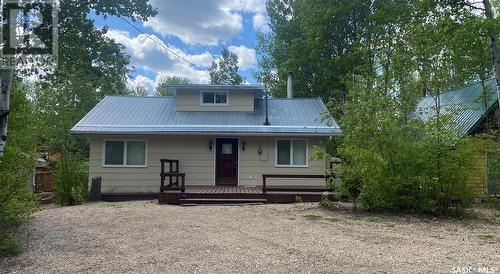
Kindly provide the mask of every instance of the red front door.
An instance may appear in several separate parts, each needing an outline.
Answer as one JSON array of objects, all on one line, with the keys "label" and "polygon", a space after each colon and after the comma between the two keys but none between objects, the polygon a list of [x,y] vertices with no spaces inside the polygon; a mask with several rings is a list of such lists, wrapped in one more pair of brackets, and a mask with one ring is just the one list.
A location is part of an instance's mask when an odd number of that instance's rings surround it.
[{"label": "red front door", "polygon": [[237,186],[238,176],[238,139],[230,138],[216,138],[216,185]]}]

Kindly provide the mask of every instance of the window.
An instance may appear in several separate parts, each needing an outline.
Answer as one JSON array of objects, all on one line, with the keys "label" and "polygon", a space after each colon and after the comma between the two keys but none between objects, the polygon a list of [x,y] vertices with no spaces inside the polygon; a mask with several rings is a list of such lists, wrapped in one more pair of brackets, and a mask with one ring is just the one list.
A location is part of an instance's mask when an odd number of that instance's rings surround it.
[{"label": "window", "polygon": [[226,91],[221,91],[219,92],[201,92],[201,97],[200,101],[201,105],[227,105],[228,103],[228,92]]},{"label": "window", "polygon": [[146,167],[146,141],[132,140],[125,141],[117,140],[106,140],[104,146],[104,166],[121,167]]},{"label": "window", "polygon": [[307,167],[307,140],[277,140],[276,147],[277,152],[276,153],[276,166],[291,167]]}]

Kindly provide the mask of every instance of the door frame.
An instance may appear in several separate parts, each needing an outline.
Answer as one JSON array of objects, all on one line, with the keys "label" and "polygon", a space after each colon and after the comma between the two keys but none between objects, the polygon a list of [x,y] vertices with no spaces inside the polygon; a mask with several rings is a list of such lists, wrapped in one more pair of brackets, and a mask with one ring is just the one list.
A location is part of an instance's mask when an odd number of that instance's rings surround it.
[{"label": "door frame", "polygon": [[238,161],[237,168],[238,169],[237,174],[237,183],[236,187],[240,185],[240,163],[241,151],[240,146],[241,148],[240,137],[224,136],[222,137],[215,137],[215,142],[213,146],[213,161],[214,167],[213,172],[214,170],[213,177],[213,186],[216,186],[216,182],[217,162],[217,153],[216,155],[217,147],[217,139],[236,139],[237,141],[238,158],[237,161]]}]

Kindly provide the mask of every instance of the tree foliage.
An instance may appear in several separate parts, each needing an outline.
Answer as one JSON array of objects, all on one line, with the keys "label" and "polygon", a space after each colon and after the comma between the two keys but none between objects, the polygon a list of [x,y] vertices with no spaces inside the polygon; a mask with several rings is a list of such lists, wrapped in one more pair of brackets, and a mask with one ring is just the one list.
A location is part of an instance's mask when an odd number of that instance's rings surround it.
[{"label": "tree foliage", "polygon": [[155,89],[155,96],[170,96],[174,95],[172,90],[165,86],[169,84],[182,85],[190,84],[190,80],[184,77],[174,76],[165,76],[161,78],[160,79]]},{"label": "tree foliage", "polygon": [[140,84],[134,84],[136,85],[132,85],[127,88],[128,90],[128,94],[134,96],[147,96],[149,93],[147,89],[144,85]]},{"label": "tree foliage", "polygon": [[35,116],[31,103],[27,96],[31,88],[17,79],[12,88],[10,101],[12,113],[10,117],[10,124],[9,128],[10,140],[8,148],[5,154],[0,160],[0,256],[16,254],[19,250],[19,244],[17,239],[10,232],[11,227],[28,218],[33,211],[36,210],[37,204],[36,200],[27,188],[29,180],[33,175],[33,170],[35,163],[35,155],[36,133],[34,130]]},{"label": "tree foliage", "polygon": [[[343,132],[337,154],[346,160],[342,173],[345,190],[369,208],[407,209],[440,212],[447,212],[452,201],[467,203],[470,194],[466,181],[472,169],[472,154],[483,141],[469,138],[458,138],[449,117],[438,112],[435,119],[423,122],[415,118],[415,107],[421,96],[431,96],[435,103],[428,108],[440,109],[439,95],[442,91],[475,81],[487,79],[493,75],[489,41],[492,30],[500,31],[500,20],[487,19],[482,12],[466,1],[424,0],[413,1],[399,0],[357,1],[315,0],[272,0],[267,3],[267,10],[270,17],[270,33],[258,35],[259,71],[255,76],[270,87],[273,97],[285,97],[287,75],[290,70],[294,76],[294,95],[298,97],[319,97],[326,101],[331,111],[339,121]],[[456,149],[449,148],[456,144]]]},{"label": "tree foliage", "polygon": [[[52,70],[17,70],[16,77],[37,77],[36,85],[27,85],[18,80],[14,84],[11,96],[11,113],[9,117],[9,144],[6,148],[5,155],[0,160],[0,236],[0,255],[13,254],[19,247],[16,239],[9,232],[12,226],[28,218],[36,207],[36,203],[27,187],[28,180],[33,174],[36,155],[36,144],[43,140],[50,144],[53,151],[64,152],[64,157],[81,154],[88,156],[88,144],[86,138],[71,136],[68,131],[77,122],[101,99],[107,94],[126,94],[126,77],[129,72],[128,66],[129,58],[124,52],[124,47],[106,36],[107,28],[97,28],[90,14],[119,16],[144,20],[157,13],[145,0],[110,1],[106,0],[76,1],[59,1],[58,44],[58,66]],[[82,171],[81,165],[68,164],[66,168],[59,168],[58,178],[72,178],[71,172]],[[70,205],[82,201],[87,188],[79,187],[72,187]],[[88,178],[78,173],[79,182],[87,183]]]},{"label": "tree foliage", "polygon": [[107,16],[111,15],[144,20],[157,13],[145,0],[135,1],[130,0],[122,1],[94,0],[92,1],[61,1],[59,14],[58,65],[56,69],[41,75],[36,89],[35,98],[36,109],[40,114],[40,118],[37,128],[41,135],[51,145],[51,149],[57,151],[63,151],[65,146],[71,147],[68,151],[76,150],[82,152],[86,155],[88,148],[87,139],[70,135],[69,130],[75,124],[106,95],[127,95],[126,79],[128,72],[129,57],[124,53],[124,46],[107,37],[107,27],[97,28],[93,19],[88,16],[92,11],[99,15]]},{"label": "tree foliage", "polygon": [[76,155],[68,156],[67,153],[56,163],[56,175],[54,181],[54,186],[56,195],[54,200],[61,205],[75,205],[84,203],[87,199],[88,187],[88,166],[87,162]]},{"label": "tree foliage", "polygon": [[[402,90],[410,89],[421,95],[430,88],[443,89],[458,86],[471,81],[491,77],[491,60],[488,45],[488,30],[500,28],[498,20],[494,22],[487,20],[474,9],[463,5],[457,7],[456,1],[421,0],[415,1],[398,0],[356,1],[324,0],[272,0],[267,3],[271,33],[258,35],[259,71],[255,75],[258,80],[267,84],[275,97],[286,97],[286,78],[289,71],[294,74],[294,95],[298,97],[320,97],[326,101],[332,101],[337,105],[342,104],[347,96],[349,83],[355,77],[360,76],[365,77],[384,76],[381,83],[386,85],[385,91],[394,86]],[[438,77],[440,86],[429,83]],[[437,70],[443,72],[441,75],[436,75]],[[442,66],[439,70],[435,66]]]},{"label": "tree foliage", "polygon": [[383,87],[367,89],[366,80],[359,79],[350,86],[349,98],[344,106],[346,114],[340,121],[344,134],[338,153],[346,160],[342,173],[345,189],[356,192],[352,195],[359,200],[364,207],[378,209],[414,210],[423,212],[448,213],[453,206],[466,206],[471,202],[472,194],[468,183],[476,164],[476,154],[487,149],[488,139],[469,137],[462,138],[458,134],[458,128],[451,123],[452,114],[436,116],[424,122],[416,117],[407,117],[400,105],[400,97],[383,93]]},{"label": "tree foliage", "polygon": [[236,54],[228,50],[226,46],[222,50],[221,55],[218,61],[213,61],[211,66],[209,70],[211,84],[226,85],[238,85],[242,84],[245,79],[238,74],[238,58]]}]

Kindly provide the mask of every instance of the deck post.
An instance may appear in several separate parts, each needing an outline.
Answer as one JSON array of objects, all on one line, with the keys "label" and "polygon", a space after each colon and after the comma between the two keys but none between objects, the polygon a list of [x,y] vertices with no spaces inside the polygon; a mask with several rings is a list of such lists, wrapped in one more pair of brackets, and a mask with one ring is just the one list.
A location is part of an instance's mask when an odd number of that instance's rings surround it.
[{"label": "deck post", "polygon": [[183,176],[185,175],[181,176],[182,179],[181,192],[182,193],[186,192],[185,191],[185,176]]},{"label": "deck post", "polygon": [[[172,172],[173,163],[171,160],[169,163],[169,172],[172,173],[173,171]],[[170,176],[169,179],[169,185],[171,188],[172,184],[172,176]]]},{"label": "deck post", "polygon": [[159,161],[161,161],[161,175],[160,173],[161,179],[161,183],[160,192],[163,192],[164,186],[165,177],[164,176],[164,161],[163,159]]},{"label": "deck post", "polygon": [[263,179],[263,183],[262,192],[265,193],[266,193],[266,175],[264,174],[262,175]]}]

